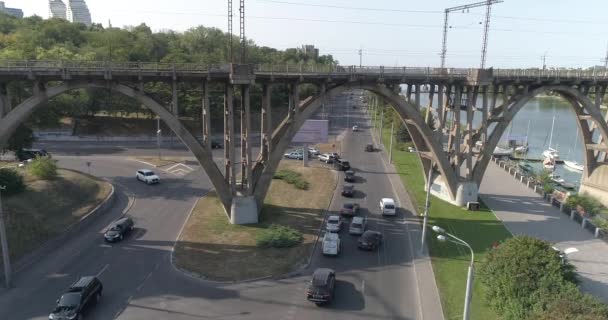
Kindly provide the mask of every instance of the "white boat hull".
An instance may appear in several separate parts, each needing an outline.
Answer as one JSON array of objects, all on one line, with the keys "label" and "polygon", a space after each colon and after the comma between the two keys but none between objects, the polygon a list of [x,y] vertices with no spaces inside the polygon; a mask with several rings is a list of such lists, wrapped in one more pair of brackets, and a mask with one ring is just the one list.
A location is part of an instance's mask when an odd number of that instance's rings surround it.
[{"label": "white boat hull", "polygon": [[570,170],[579,171],[584,171],[584,166],[575,161],[573,161],[565,160],[564,163],[565,167]]}]

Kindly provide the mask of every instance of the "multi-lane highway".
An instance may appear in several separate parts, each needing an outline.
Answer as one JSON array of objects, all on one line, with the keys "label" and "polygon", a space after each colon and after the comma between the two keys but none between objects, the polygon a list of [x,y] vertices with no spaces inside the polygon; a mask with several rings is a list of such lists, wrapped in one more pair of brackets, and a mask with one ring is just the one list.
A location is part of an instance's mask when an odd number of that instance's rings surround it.
[{"label": "multi-lane highway", "polygon": [[[386,238],[381,250],[370,252],[358,251],[355,237],[342,230],[343,247],[339,257],[322,257],[319,245],[313,255],[311,266],[300,274],[291,278],[235,284],[210,283],[198,280],[175,270],[170,261],[172,246],[196,198],[208,191],[211,185],[199,166],[191,166],[193,171],[179,175],[157,170],[163,182],[156,186],[148,186],[134,179],[135,170],[145,165],[126,159],[125,155],[155,155],[156,148],[138,148],[103,146],[88,149],[85,144],[49,144],[45,146],[59,160],[60,166],[87,172],[86,162],[93,161],[91,173],[107,179],[116,186],[118,197],[115,207],[92,226],[70,240],[60,249],[49,253],[35,264],[21,271],[15,278],[15,289],[0,291],[0,319],[45,319],[63,290],[81,275],[98,275],[104,285],[104,294],[100,303],[87,314],[87,319],[300,319],[422,319],[423,310],[413,261],[414,257],[403,210],[395,218],[381,218],[377,205],[381,197],[397,198],[388,179],[379,153],[364,153],[364,146],[372,141],[369,129],[369,120],[361,108],[353,109],[349,96],[343,96],[335,100],[330,113],[337,115],[332,122],[332,134],[345,133],[342,147],[343,157],[349,159],[357,175],[355,202],[362,204],[362,213],[368,216],[370,229],[381,231]],[[306,301],[304,293],[311,272],[317,267],[330,267],[337,271],[338,285],[334,304],[320,308]],[[109,222],[119,217],[128,208],[136,224],[136,231],[122,242],[109,245],[102,240],[102,232]],[[329,211],[338,212],[344,201],[337,188]],[[163,150],[163,154],[184,155],[185,151]],[[353,134],[347,129],[356,123],[362,130]]]}]

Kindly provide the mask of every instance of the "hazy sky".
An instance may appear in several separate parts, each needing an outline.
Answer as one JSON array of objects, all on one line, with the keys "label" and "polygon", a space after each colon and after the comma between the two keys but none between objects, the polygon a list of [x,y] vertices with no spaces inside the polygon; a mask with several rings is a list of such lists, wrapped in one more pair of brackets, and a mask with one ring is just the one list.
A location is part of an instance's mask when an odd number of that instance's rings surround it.
[{"label": "hazy sky", "polygon": [[[246,0],[246,35],[257,43],[283,49],[312,43],[320,48],[322,54],[331,53],[343,64],[359,64],[358,48],[363,48],[363,65],[438,66],[443,22],[445,8],[480,1],[442,0],[413,1],[409,0]],[[487,65],[499,68],[541,66],[541,56],[547,53],[547,66],[584,67],[603,64],[608,38],[606,13],[608,9],[608,0],[506,0],[493,6]],[[107,26],[110,18],[113,26],[137,25],[144,22],[155,30],[170,29],[181,31],[199,25],[212,26],[227,30],[227,0],[87,0],[94,22]],[[455,67],[478,67],[480,62],[485,6],[466,11],[450,13],[447,65]],[[27,16],[35,14],[48,17],[48,0],[3,0],[8,7],[21,7]],[[233,0],[235,10],[234,29],[238,35],[238,0]]]}]

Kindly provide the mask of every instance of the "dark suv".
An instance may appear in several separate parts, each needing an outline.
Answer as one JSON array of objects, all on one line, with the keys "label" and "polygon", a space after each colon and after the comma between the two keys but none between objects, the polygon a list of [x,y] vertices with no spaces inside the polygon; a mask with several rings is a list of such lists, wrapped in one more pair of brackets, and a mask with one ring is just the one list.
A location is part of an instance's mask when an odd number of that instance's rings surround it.
[{"label": "dark suv", "polygon": [[42,157],[42,158],[46,157],[51,158],[51,156],[46,150],[42,149],[23,149],[21,150],[16,152],[16,156],[19,161],[24,161],[32,159],[34,159],[37,157]]},{"label": "dark suv", "polygon": [[334,166],[337,170],[342,171],[346,171],[351,169],[350,162],[344,159],[336,159],[334,162]]},{"label": "dark suv", "polygon": [[126,217],[113,222],[112,224],[104,234],[105,241],[111,242],[118,241],[122,240],[127,233],[133,230],[134,223],[131,218]]},{"label": "dark suv", "polygon": [[326,303],[330,303],[334,298],[335,281],[336,281],[335,271],[331,269],[327,268],[319,268],[314,271],[313,275],[306,292],[307,296],[307,300],[314,302],[318,305],[321,305]]},{"label": "dark suv", "polygon": [[86,276],[81,278],[76,282],[57,300],[57,304],[54,310],[50,313],[49,318],[53,320],[58,319],[82,319],[85,310],[93,301],[97,303],[100,300],[103,288],[101,282],[94,276]]}]

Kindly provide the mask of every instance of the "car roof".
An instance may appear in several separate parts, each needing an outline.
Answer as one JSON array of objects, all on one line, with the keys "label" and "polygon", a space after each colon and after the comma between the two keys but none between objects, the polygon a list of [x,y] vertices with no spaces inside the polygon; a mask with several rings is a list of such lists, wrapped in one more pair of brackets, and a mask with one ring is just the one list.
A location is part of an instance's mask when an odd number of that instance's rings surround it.
[{"label": "car roof", "polygon": [[364,217],[356,216],[358,217],[353,217],[352,220],[353,223],[362,223],[364,221]]},{"label": "car roof", "polygon": [[354,174],[354,171],[350,170],[345,171],[345,174]]},{"label": "car roof", "polygon": [[325,285],[330,274],[334,272],[332,269],[326,268],[319,268],[314,271],[312,278],[312,281],[313,285]]},{"label": "car roof", "polygon": [[328,220],[332,219],[335,220],[339,220],[340,218],[340,216],[338,215],[330,215],[328,218]]},{"label": "car roof", "polygon": [[70,286],[70,291],[77,290],[88,286],[91,282],[95,280],[95,276],[83,276],[85,277],[81,277],[80,279]]},{"label": "car roof", "polygon": [[339,235],[337,233],[333,233],[329,232],[327,234],[326,232],[324,238],[327,240],[335,240],[339,239]]},{"label": "car roof", "polygon": [[383,198],[380,200],[384,203],[393,203],[394,205],[395,201],[391,198]]},{"label": "car roof", "polygon": [[152,172],[153,174],[153,171],[148,169],[140,169],[137,171],[141,171],[143,173]]},{"label": "car roof", "polygon": [[131,220],[132,219],[128,217],[124,217],[124,218],[119,219],[114,222],[114,224],[119,225],[117,224],[121,224],[127,221]]}]

